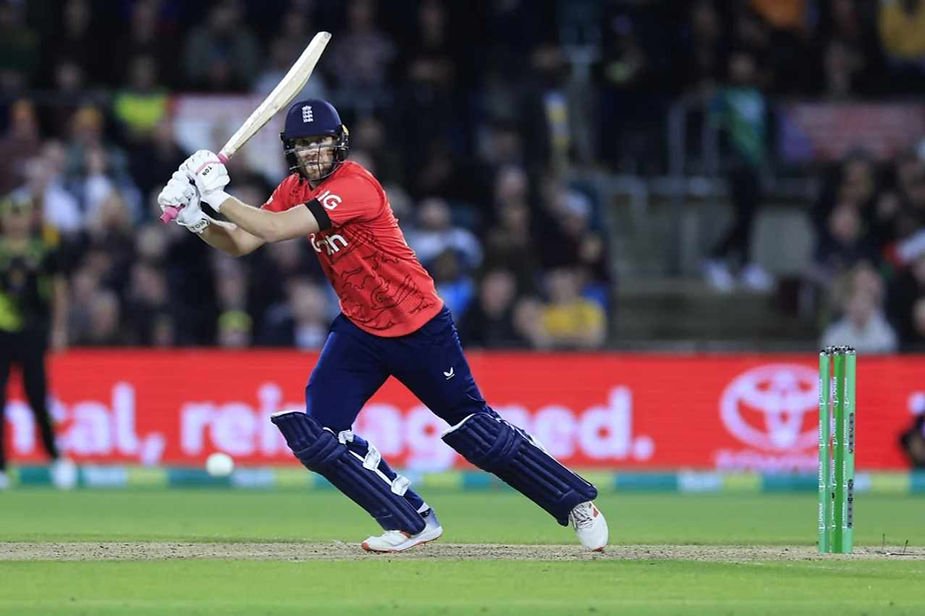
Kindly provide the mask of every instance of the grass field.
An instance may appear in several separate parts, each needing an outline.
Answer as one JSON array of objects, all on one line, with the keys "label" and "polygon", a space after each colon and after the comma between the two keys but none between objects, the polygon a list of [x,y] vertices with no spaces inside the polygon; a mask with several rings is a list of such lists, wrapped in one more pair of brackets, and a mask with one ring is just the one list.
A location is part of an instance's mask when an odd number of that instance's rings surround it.
[{"label": "grass field", "polygon": [[598,500],[610,523],[613,545],[603,557],[579,552],[573,535],[520,496],[510,492],[465,493],[433,490],[425,495],[438,512],[447,532],[439,542],[396,556],[366,555],[357,544],[378,527],[342,496],[330,491],[142,490],[56,492],[48,489],[17,489],[0,495],[0,614],[266,614],[363,612],[405,614],[612,614],[925,614],[925,547],[925,498],[862,494],[857,503],[856,556],[820,556],[814,553],[815,498],[813,494],[746,495],[610,494]]}]

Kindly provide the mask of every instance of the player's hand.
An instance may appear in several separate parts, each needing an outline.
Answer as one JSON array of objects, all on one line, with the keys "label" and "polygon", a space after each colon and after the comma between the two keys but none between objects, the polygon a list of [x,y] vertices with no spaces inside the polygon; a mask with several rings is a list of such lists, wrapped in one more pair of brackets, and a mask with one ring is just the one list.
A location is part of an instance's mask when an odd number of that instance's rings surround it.
[{"label": "player's hand", "polygon": [[196,234],[200,234],[214,221],[209,217],[205,215],[201,208],[200,199],[198,192],[194,190],[194,194],[187,204],[180,211],[176,220],[177,224]]},{"label": "player's hand", "polygon": [[229,196],[223,190],[230,180],[226,167],[220,160],[217,154],[207,150],[199,150],[189,157],[180,165],[180,170],[186,173],[194,182],[202,200],[217,210]]},{"label": "player's hand", "polygon": [[174,207],[183,208],[196,193],[196,189],[194,185],[190,183],[187,174],[181,171],[176,171],[156,199],[163,213],[169,207]]}]

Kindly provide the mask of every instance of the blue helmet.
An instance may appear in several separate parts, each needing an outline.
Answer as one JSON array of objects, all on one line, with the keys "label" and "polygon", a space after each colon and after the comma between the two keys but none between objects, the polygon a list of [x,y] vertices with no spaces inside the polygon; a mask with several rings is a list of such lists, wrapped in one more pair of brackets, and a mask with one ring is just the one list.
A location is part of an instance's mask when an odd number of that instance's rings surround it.
[{"label": "blue helmet", "polygon": [[346,160],[349,150],[349,132],[343,124],[337,111],[329,102],[319,99],[307,99],[293,104],[287,112],[284,129],[280,134],[290,172],[296,172],[308,179],[297,154],[296,139],[323,136],[334,136],[336,140],[332,147],[334,154],[332,167],[313,179],[317,181],[330,175]]}]

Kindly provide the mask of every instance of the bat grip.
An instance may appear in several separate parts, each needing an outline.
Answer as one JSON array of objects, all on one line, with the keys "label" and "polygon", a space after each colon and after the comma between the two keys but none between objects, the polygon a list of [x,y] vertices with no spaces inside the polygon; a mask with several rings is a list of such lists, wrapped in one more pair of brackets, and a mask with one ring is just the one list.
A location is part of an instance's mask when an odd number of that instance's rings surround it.
[{"label": "bat grip", "polygon": [[178,215],[181,208],[180,206],[167,206],[164,210],[160,218],[163,223],[168,223],[176,219]]}]

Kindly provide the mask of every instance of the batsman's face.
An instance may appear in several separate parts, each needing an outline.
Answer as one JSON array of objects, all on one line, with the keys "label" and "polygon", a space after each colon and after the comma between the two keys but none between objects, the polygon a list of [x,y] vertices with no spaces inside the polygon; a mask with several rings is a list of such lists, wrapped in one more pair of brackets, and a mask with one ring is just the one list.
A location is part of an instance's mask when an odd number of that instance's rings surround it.
[{"label": "batsman's face", "polygon": [[315,181],[328,175],[334,163],[334,145],[337,139],[331,136],[303,138],[295,140],[295,153],[302,169],[309,181]]}]

